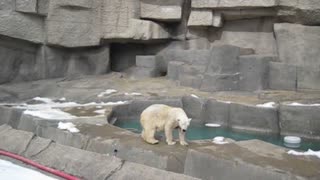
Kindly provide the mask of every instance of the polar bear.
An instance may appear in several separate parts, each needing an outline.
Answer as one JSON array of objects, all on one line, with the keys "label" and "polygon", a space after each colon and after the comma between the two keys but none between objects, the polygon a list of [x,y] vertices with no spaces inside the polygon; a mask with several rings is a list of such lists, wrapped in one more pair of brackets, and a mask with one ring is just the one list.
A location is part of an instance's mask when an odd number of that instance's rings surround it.
[{"label": "polar bear", "polygon": [[189,119],[183,109],[169,106],[161,104],[155,104],[148,107],[141,113],[140,122],[143,128],[141,136],[147,142],[151,144],[155,144],[159,142],[154,137],[156,131],[165,131],[166,141],[168,145],[174,145],[176,142],[173,141],[172,131],[176,128],[180,129],[179,130],[179,137],[181,145],[189,145],[185,140],[185,134],[188,127],[190,123],[191,119]]}]

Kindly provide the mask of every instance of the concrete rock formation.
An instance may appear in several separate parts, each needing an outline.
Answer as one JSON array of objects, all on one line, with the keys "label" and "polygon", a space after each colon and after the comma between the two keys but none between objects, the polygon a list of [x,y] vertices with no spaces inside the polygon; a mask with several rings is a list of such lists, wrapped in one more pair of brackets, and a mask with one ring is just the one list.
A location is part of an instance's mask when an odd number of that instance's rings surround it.
[{"label": "concrete rock formation", "polygon": [[[80,75],[103,74],[112,71],[124,71],[138,78],[162,76],[166,74],[172,79],[180,81],[180,84],[210,91],[231,90],[253,91],[267,89],[284,89],[288,90],[307,89],[320,89],[318,85],[320,41],[319,36],[320,3],[316,0],[197,0],[73,0],[69,1],[59,0],[5,0],[0,2],[0,40],[1,60],[4,65],[0,69],[1,77],[0,82],[24,81]],[[225,57],[233,54],[232,48],[227,49],[221,54],[225,59],[218,60],[220,55],[215,53],[230,45],[249,52],[240,53],[229,60]],[[145,67],[144,62],[153,67]],[[289,81],[282,81],[285,76]],[[230,70],[224,73],[225,68]],[[242,55],[253,55],[248,57]]]}]

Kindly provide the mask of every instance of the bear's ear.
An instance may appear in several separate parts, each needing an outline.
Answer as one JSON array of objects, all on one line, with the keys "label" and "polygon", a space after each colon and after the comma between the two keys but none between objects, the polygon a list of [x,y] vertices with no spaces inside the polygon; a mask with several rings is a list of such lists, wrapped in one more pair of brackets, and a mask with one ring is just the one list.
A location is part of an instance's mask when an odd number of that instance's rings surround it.
[{"label": "bear's ear", "polygon": [[192,118],[188,118],[189,122],[193,119]]}]

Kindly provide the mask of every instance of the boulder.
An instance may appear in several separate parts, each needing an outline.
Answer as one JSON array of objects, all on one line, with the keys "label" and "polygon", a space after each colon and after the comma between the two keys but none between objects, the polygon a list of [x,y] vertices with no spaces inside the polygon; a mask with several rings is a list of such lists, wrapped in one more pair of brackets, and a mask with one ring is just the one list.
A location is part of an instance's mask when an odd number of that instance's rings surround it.
[{"label": "boulder", "polygon": [[320,90],[320,69],[317,67],[298,67],[297,70],[297,88],[300,89],[309,89]]}]

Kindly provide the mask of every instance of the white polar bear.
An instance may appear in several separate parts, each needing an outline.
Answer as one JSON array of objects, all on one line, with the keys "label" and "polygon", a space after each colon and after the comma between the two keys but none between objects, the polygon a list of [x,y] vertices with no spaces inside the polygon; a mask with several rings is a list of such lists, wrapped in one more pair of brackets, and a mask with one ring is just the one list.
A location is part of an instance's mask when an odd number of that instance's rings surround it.
[{"label": "white polar bear", "polygon": [[185,134],[188,127],[190,123],[191,119],[189,119],[183,109],[169,106],[161,104],[155,104],[146,108],[141,114],[140,121],[143,129],[141,135],[143,139],[147,142],[151,144],[155,144],[159,142],[154,137],[156,131],[165,131],[166,141],[169,145],[174,145],[176,142],[173,141],[172,130],[178,127],[179,131],[179,137],[181,145],[189,145],[185,140]]}]

